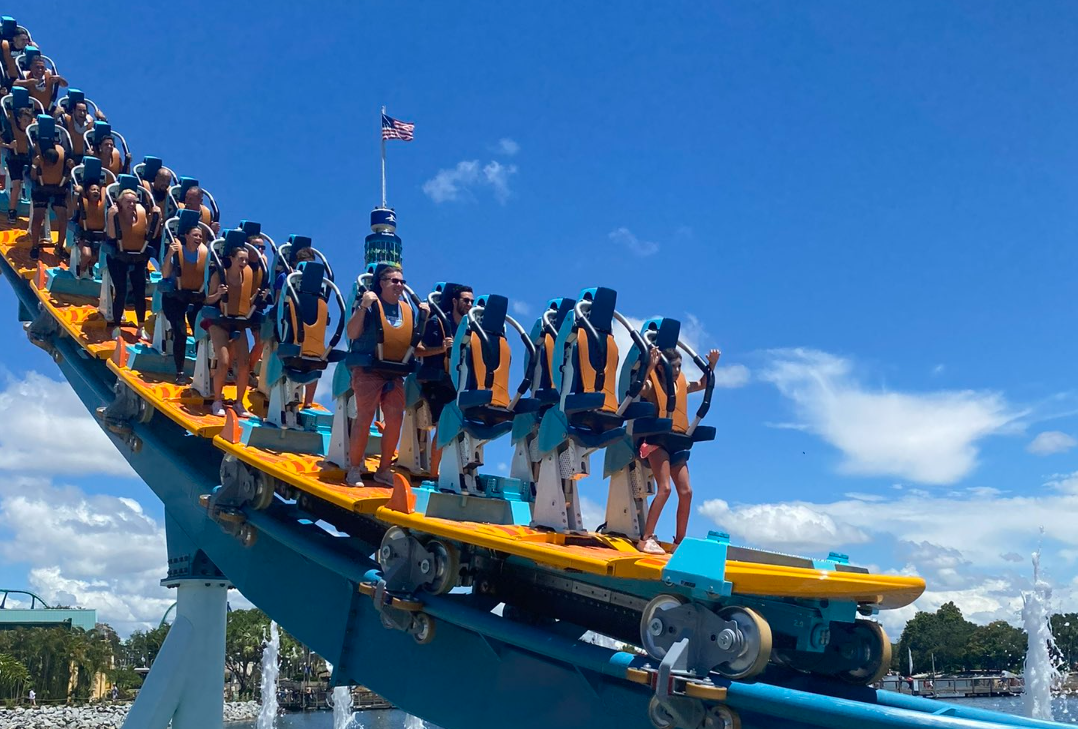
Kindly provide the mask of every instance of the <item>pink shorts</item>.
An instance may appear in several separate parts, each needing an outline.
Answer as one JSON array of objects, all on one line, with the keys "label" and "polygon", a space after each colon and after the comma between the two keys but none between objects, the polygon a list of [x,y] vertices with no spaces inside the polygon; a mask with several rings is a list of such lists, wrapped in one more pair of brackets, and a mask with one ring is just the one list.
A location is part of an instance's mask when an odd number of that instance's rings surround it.
[{"label": "pink shorts", "polygon": [[650,455],[655,451],[660,449],[660,446],[650,444],[646,443],[641,443],[639,451],[639,455],[642,460],[647,460]]},{"label": "pink shorts", "polygon": [[394,415],[402,416],[405,408],[405,396],[402,378],[386,379],[380,375],[368,372],[359,367],[351,369],[351,385],[356,399],[357,411],[368,410],[372,412],[375,407],[380,407],[384,417],[390,418]]}]

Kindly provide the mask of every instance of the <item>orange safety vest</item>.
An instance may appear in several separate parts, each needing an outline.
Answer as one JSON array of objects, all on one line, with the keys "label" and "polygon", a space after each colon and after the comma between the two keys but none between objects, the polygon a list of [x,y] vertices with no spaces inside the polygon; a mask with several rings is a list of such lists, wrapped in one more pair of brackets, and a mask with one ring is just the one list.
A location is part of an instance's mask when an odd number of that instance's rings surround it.
[{"label": "orange safety vest", "polygon": [[[249,316],[252,306],[251,302],[252,294],[255,289],[253,287],[254,276],[245,275],[243,270],[240,273],[241,280],[239,293],[239,297],[234,297],[230,289],[224,313],[230,317],[234,317],[245,318]],[[224,277],[226,284],[231,288],[231,284],[228,283],[227,268],[224,273]],[[248,266],[245,270],[249,270]]]},{"label": "orange safety vest", "polygon": [[546,332],[541,335],[540,342],[540,346],[542,350],[541,356],[544,358],[547,370],[546,375],[548,380],[539,382],[540,387],[545,387],[554,388],[554,359],[555,337]]},{"label": "orange safety vest", "polygon": [[118,222],[120,230],[120,247],[122,251],[130,253],[138,253],[144,250],[147,244],[147,235],[148,227],[147,212],[144,206],[136,204],[136,218],[130,228],[124,229],[123,225]]},{"label": "orange safety vest", "polygon": [[96,203],[90,201],[88,197],[81,195],[79,202],[82,211],[81,224],[82,228],[87,231],[96,231],[100,232],[105,230],[105,207],[104,196],[100,197]]},{"label": "orange safety vest", "polygon": [[101,159],[102,166],[110,171],[117,176],[121,174],[123,166],[123,160],[118,149],[114,148],[112,151],[112,156],[107,160],[100,158],[100,152],[97,156]]},{"label": "orange safety vest", "polygon": [[[209,208],[205,205],[201,205],[200,220],[203,224],[210,225],[212,222],[212,214]],[[182,203],[178,203],[178,209],[186,209],[185,204],[181,202]]]},{"label": "orange safety vest", "polygon": [[410,347],[414,328],[413,312],[410,303],[402,299],[398,303],[401,314],[401,327],[394,327],[388,320],[380,297],[376,298],[377,310],[378,315],[381,319],[382,331],[382,357],[383,361],[402,362]]},{"label": "orange safety vest", "polygon": [[60,185],[66,174],[66,158],[65,151],[62,145],[57,145],[53,145],[59,155],[56,163],[52,164],[47,163],[43,156],[39,156],[40,164],[39,178],[42,184],[52,186]]},{"label": "orange safety vest", "polygon": [[188,291],[198,291],[203,290],[205,271],[208,255],[208,247],[204,244],[200,244],[196,263],[188,263],[184,255],[184,249],[181,245],[181,251],[178,257],[179,261],[180,274],[178,282],[178,289]]},{"label": "orange safety vest", "polygon": [[73,114],[64,114],[62,117],[63,126],[67,129],[72,142],[73,153],[77,155],[85,154],[85,141],[84,136],[76,131]]},{"label": "orange safety vest", "polygon": [[612,334],[606,334],[606,341],[607,353],[605,365],[603,369],[602,389],[598,391],[595,387],[598,371],[592,366],[589,354],[590,343],[585,332],[581,330],[578,334],[577,341],[580,376],[586,393],[600,391],[604,394],[604,402],[600,410],[607,412],[616,412],[618,408],[618,400],[615,389],[618,361],[618,349]]},{"label": "orange safety vest", "polygon": [[678,433],[684,433],[688,432],[689,420],[687,410],[687,390],[688,384],[683,372],[679,374],[675,381],[675,390],[674,395],[675,405],[672,411],[666,409],[668,394],[663,383],[665,378],[660,378],[656,369],[648,376],[651,383],[651,390],[646,399],[657,407],[660,417],[672,418],[673,424],[672,431]]},{"label": "orange safety vest", "polygon": [[299,307],[297,302],[290,302],[290,314],[292,330],[295,341],[300,341],[299,333],[302,332],[301,355],[307,357],[322,358],[325,352],[325,335],[328,319],[328,309],[327,302],[319,296],[317,306],[317,313],[313,323],[307,323],[299,317]]}]

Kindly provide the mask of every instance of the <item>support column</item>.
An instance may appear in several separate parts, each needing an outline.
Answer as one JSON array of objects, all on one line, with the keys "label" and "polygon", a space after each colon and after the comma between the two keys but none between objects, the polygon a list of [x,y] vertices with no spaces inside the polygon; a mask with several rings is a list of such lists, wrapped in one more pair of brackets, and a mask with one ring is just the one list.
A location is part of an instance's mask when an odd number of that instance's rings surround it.
[{"label": "support column", "polygon": [[224,656],[227,613],[227,593],[232,584],[175,522],[166,509],[165,522],[169,570],[163,586],[176,589],[176,618],[124,723],[125,729],[166,729],[170,721],[173,729],[221,729],[223,725]]},{"label": "support column", "polygon": [[188,656],[184,689],[173,719],[173,729],[204,729],[223,726],[224,653],[227,612],[227,592],[230,585],[227,581],[208,582],[185,580],[177,584],[177,620],[186,619],[193,627]]},{"label": "support column", "polygon": [[124,727],[143,729],[165,729],[171,720],[173,729],[212,729],[223,726],[224,657],[228,582],[224,580],[184,579],[166,582],[166,586],[177,587],[177,616],[144,684],[124,723]]}]

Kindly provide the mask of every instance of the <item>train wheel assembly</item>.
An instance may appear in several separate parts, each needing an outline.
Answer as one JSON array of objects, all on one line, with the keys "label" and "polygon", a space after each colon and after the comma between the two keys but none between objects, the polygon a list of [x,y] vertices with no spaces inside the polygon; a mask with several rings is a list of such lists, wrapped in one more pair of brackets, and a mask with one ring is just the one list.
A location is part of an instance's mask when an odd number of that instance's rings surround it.
[{"label": "train wheel assembly", "polygon": [[667,642],[663,638],[674,633],[676,629],[663,618],[663,612],[680,607],[688,601],[678,595],[664,594],[652,599],[645,607],[642,613],[640,626],[641,644],[648,656],[660,662],[667,654]]},{"label": "train wheel assembly", "polygon": [[770,627],[764,618],[751,609],[738,607],[728,607],[717,612],[720,618],[735,623],[737,627],[736,633],[728,628],[719,633],[715,638],[721,648],[739,641],[741,645],[736,657],[721,664],[714,669],[724,676],[731,679],[743,679],[752,677],[763,671],[770,658],[772,647],[772,635]]}]

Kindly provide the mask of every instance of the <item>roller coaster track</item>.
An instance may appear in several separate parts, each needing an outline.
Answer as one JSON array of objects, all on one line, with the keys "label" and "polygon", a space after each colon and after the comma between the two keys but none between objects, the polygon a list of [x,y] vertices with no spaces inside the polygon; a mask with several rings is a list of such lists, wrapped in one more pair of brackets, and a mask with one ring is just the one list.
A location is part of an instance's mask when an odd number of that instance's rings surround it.
[{"label": "roller coaster track", "polygon": [[[942,729],[1007,725],[1045,728],[1060,725],[891,693],[787,670],[773,664],[756,682],[729,681],[716,674],[691,681],[665,674],[646,657],[581,641],[585,628],[566,619],[525,621],[494,611],[500,601],[487,590],[413,597],[408,609],[422,613],[433,627],[421,643],[402,630],[387,629],[385,616],[363,592],[384,576],[374,557],[389,525],[309,499],[274,498],[264,509],[242,508],[246,538],[237,539],[209,516],[204,501],[221,483],[222,452],[210,438],[195,437],[145,402],[145,417],[130,418],[122,428],[102,427],[113,444],[164,505],[169,565],[165,583],[231,584],[296,637],[335,665],[335,683],[362,683],[406,711],[448,729],[584,727],[599,729],[779,727],[930,727]],[[90,413],[115,403],[118,379],[104,360],[91,356],[60,326],[35,332],[35,342],[47,350]],[[29,322],[44,315],[43,292],[5,257],[1,269],[18,297],[20,319]],[[2,232],[10,245],[17,233]]]}]

